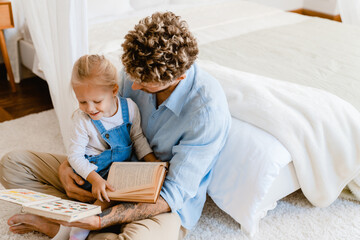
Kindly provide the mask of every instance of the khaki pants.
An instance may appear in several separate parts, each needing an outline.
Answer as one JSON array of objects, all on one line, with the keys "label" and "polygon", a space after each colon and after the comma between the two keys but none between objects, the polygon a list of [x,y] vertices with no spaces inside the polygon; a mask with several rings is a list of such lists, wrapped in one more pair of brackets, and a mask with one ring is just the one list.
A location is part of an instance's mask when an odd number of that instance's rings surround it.
[{"label": "khaki pants", "polygon": [[[33,152],[21,150],[11,152],[5,155],[0,162],[0,181],[5,188],[24,188],[49,194],[63,198],[68,198],[63,188],[58,176],[58,169],[61,163],[66,160],[66,156],[46,153]],[[117,239],[150,240],[154,239],[175,240],[184,238],[187,230],[181,226],[181,222],[178,214],[172,213],[164,213],[151,218],[133,222],[125,225],[118,226],[119,234],[108,232],[91,232],[88,238],[92,240],[101,239]]]}]

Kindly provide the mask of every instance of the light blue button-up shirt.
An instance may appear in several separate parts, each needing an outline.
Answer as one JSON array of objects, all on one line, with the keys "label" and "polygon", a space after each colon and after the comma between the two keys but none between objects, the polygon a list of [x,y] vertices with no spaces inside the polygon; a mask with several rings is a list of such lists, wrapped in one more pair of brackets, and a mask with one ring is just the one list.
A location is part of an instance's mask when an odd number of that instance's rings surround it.
[{"label": "light blue button-up shirt", "polygon": [[142,126],[145,135],[158,159],[170,162],[170,167],[160,194],[168,204],[173,212],[178,213],[185,228],[190,229],[194,227],[199,219],[206,199],[206,191],[211,178],[212,168],[220,152],[224,145],[230,128],[231,120],[226,98],[221,86],[213,77],[194,64],[186,73],[186,78],[182,79],[170,96],[157,109],[155,94],[151,94],[138,90],[131,90],[132,82],[124,72],[121,73],[122,83],[120,87],[120,93],[124,97],[130,97],[138,106],[141,114]]}]

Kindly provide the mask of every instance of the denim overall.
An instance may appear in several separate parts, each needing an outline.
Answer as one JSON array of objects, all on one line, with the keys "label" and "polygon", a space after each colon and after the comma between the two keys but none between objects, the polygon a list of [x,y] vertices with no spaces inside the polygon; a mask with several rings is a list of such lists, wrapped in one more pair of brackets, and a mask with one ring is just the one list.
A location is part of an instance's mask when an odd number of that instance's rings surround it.
[{"label": "denim overall", "polygon": [[[130,136],[130,132],[131,124],[129,121],[129,115],[128,106],[126,98],[120,97],[120,102],[123,120],[124,123],[109,130],[106,130],[100,120],[91,120],[97,129],[100,133],[102,137],[107,143],[110,147],[98,155],[94,156],[90,155],[91,156],[85,155],[89,162],[95,164],[99,168],[95,171],[106,180],[111,163],[125,161],[130,159],[132,151],[132,144]],[[79,187],[91,191],[92,186],[86,179],[84,184]]]}]

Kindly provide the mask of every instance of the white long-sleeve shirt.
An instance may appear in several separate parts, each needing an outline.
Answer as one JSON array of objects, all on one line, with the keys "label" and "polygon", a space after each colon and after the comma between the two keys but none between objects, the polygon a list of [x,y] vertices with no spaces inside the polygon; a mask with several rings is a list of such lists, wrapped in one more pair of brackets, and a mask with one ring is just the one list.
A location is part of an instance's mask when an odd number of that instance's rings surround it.
[{"label": "white long-sleeve shirt", "polygon": [[[110,147],[103,139],[100,133],[92,122],[91,118],[79,109],[73,113],[73,126],[69,150],[68,160],[73,169],[85,180],[90,172],[97,169],[97,166],[86,159],[83,155],[97,155]],[[129,113],[129,120],[132,125],[130,131],[130,137],[133,143],[135,153],[138,159],[142,159],[146,155],[152,151],[147,140],[144,135],[141,126],[141,117],[137,105],[129,98],[127,98]],[[106,130],[113,128],[124,123],[120,104],[120,100],[118,97],[118,109],[115,115],[111,117],[102,117],[100,120]]]}]

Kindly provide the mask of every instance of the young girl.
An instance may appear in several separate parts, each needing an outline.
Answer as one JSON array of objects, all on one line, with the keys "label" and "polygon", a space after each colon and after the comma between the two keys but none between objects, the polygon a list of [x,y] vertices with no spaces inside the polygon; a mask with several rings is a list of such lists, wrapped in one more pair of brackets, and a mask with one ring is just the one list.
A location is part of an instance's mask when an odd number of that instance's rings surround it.
[{"label": "young girl", "polygon": [[[87,181],[81,187],[92,192],[93,196],[98,199],[94,204],[99,205],[104,209],[110,206],[110,201],[105,190],[113,190],[106,180],[109,169],[112,162],[123,161],[130,159],[132,152],[133,146],[138,159],[142,159],[146,161],[157,161],[141,129],[140,114],[137,106],[131,99],[127,99],[117,96],[118,89],[117,78],[118,72],[114,65],[103,56],[95,55],[86,55],[78,59],[73,68],[71,84],[79,104],[79,109],[74,112],[73,117],[74,124],[68,159],[71,166],[80,176]],[[86,239],[89,230],[77,228],[72,228],[70,235],[70,239]]]}]

